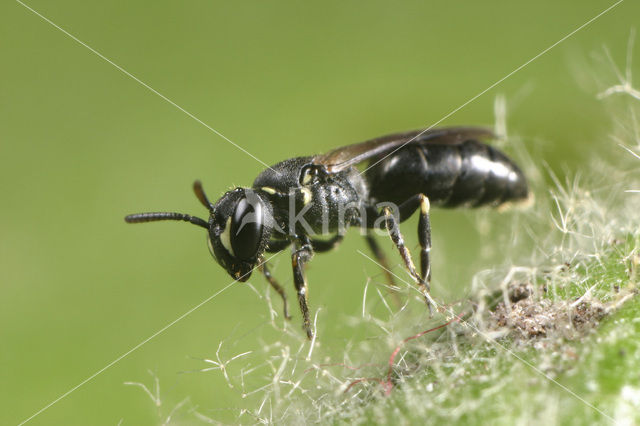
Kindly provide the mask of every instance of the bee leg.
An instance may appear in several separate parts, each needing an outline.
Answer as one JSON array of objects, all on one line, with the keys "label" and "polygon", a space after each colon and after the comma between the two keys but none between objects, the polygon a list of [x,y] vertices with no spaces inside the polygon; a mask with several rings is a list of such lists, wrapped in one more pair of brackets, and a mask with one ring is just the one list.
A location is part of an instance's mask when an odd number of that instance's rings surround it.
[{"label": "bee leg", "polygon": [[383,272],[385,275],[388,286],[388,291],[392,296],[395,306],[398,308],[402,306],[402,302],[397,291],[398,287],[396,285],[384,251],[382,250],[372,234],[368,232],[365,237],[370,249],[374,255]]},{"label": "bee leg", "polygon": [[399,206],[401,219],[407,218],[419,205],[421,210],[420,220],[418,229],[421,248],[421,275],[418,275],[409,251],[400,232],[398,221],[389,207],[384,207],[383,214],[385,217],[385,224],[392,240],[398,249],[407,269],[420,288],[430,312],[432,308],[432,301],[429,293],[430,269],[430,261],[429,256],[430,248],[430,234],[429,205],[428,198],[422,194],[420,194],[409,199]]},{"label": "bee leg", "polygon": [[314,252],[320,253],[332,250],[340,244],[344,238],[344,236],[340,234],[337,234],[328,240],[311,240],[311,244]]},{"label": "bee leg", "polygon": [[367,233],[365,237],[370,249],[376,258],[378,262],[382,267],[386,276],[387,281],[390,287],[395,287],[395,284],[392,273],[391,274],[386,256],[375,239],[371,233]]},{"label": "bee leg", "polygon": [[288,240],[270,240],[267,245],[265,251],[269,253],[276,253],[281,251],[287,248],[292,243]]},{"label": "bee leg", "polygon": [[282,299],[283,303],[283,312],[284,316],[287,320],[291,319],[288,308],[287,296],[284,290],[278,283],[272,275],[266,262],[263,262],[259,268],[273,289],[279,294]]},{"label": "bee leg", "polygon": [[308,288],[304,273],[304,269],[305,263],[309,261],[313,254],[311,243],[308,241],[300,246],[296,245],[296,247],[292,254],[292,263],[294,282],[298,297],[300,307],[303,317],[303,327],[310,341],[313,337],[313,333],[311,326],[308,304]]},{"label": "bee leg", "polygon": [[420,260],[421,266],[421,276],[422,280],[425,284],[427,292],[430,292],[431,274],[430,256],[431,246],[431,229],[429,212],[430,210],[430,203],[428,198],[424,194],[419,194],[420,202],[420,215],[418,227],[418,237],[421,248]]}]

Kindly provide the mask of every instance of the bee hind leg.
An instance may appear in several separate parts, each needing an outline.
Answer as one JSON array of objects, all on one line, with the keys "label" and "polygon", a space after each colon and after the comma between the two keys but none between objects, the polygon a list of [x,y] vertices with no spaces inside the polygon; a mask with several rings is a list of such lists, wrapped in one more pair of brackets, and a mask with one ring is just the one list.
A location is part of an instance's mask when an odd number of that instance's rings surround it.
[{"label": "bee hind leg", "polygon": [[[403,202],[399,207],[399,217],[395,217],[390,207],[384,207],[382,213],[385,218],[385,225],[392,240],[399,252],[407,269],[414,280],[415,280],[423,294],[430,311],[435,303],[430,295],[431,268],[430,263],[431,237],[430,219],[429,214],[430,206],[428,198],[422,194],[418,194]],[[420,210],[420,217],[418,227],[418,237],[421,249],[420,254],[420,260],[421,272],[418,274],[410,252],[405,243],[399,228],[399,222],[409,217],[418,207]]]}]

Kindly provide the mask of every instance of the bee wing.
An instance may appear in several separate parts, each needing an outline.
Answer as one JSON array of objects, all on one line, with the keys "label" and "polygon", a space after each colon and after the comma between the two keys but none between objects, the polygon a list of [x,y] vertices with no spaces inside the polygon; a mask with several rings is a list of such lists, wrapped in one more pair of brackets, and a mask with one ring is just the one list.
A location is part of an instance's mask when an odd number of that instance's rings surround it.
[{"label": "bee wing", "polygon": [[492,131],[486,128],[476,127],[454,127],[448,128],[431,129],[427,131],[419,130],[388,135],[362,142],[337,148],[322,155],[314,156],[313,164],[325,166],[328,172],[335,173],[379,155],[389,154],[408,144],[426,143],[431,144],[458,144],[471,139],[491,139],[495,137]]}]

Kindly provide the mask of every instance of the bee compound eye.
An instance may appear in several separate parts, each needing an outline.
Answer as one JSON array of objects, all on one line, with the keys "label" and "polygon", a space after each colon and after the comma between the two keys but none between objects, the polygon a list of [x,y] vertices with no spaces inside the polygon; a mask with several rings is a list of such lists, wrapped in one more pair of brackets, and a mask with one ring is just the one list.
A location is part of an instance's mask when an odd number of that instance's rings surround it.
[{"label": "bee compound eye", "polygon": [[234,212],[231,223],[230,236],[232,249],[235,256],[242,260],[249,260],[256,256],[259,247],[263,229],[263,208],[260,202],[250,203],[246,198],[242,198],[237,205]]}]

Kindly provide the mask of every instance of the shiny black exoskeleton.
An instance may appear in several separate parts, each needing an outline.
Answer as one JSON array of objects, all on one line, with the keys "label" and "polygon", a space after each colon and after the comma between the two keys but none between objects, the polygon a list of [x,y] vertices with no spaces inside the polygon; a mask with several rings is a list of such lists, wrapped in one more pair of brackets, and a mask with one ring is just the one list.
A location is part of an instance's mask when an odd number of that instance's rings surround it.
[{"label": "shiny black exoskeleton", "polygon": [[[207,229],[209,247],[212,254],[234,279],[245,282],[257,266],[284,301],[284,317],[289,318],[285,292],[270,273],[264,252],[276,253],[292,245],[292,262],[294,281],[303,318],[303,325],[309,339],[313,336],[309,314],[304,266],[315,252],[329,251],[341,241],[347,227],[359,226],[367,230],[366,239],[376,257],[386,270],[388,279],[392,281],[385,258],[371,231],[377,229],[386,230],[399,251],[406,267],[429,303],[431,233],[429,216],[430,204],[446,207],[499,206],[508,202],[524,201],[529,198],[526,180],[520,169],[500,151],[479,141],[493,137],[491,132],[481,128],[451,128],[391,135],[336,149],[324,155],[291,158],[264,170],[255,180],[251,188],[237,188],[226,192],[215,205],[208,200],[199,181],[194,182],[195,195],[210,212],[208,221],[181,213],[140,213],[127,216],[125,220],[130,223],[164,220],[178,220],[187,221]],[[420,246],[420,274],[416,269],[397,225],[416,211],[420,211],[418,234]],[[363,173],[355,166],[366,161],[370,162]],[[316,235],[335,234],[331,239],[318,239]]]}]

